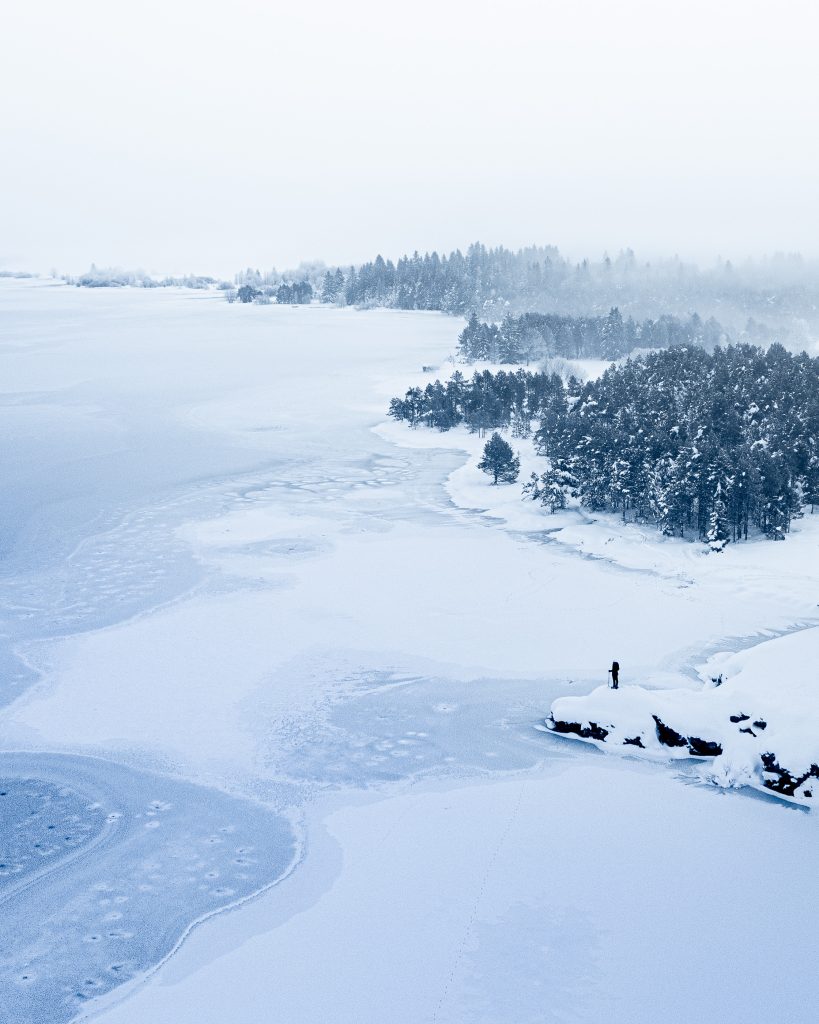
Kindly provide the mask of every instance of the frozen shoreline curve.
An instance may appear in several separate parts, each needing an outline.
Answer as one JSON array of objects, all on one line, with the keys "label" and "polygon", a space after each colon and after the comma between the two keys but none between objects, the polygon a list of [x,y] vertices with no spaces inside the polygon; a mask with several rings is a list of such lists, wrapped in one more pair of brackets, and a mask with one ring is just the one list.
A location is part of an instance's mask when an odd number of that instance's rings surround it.
[{"label": "frozen shoreline curve", "polygon": [[[17,538],[16,565],[25,577],[26,546],[72,511],[73,538],[106,532],[68,560],[53,547],[54,571],[4,592],[25,630],[15,636],[38,681],[0,708],[0,742],[5,750],[29,750],[31,779],[49,750],[77,772],[85,754],[119,766],[129,826],[117,832],[121,859],[91,854],[52,874],[51,914],[80,912],[68,966],[83,984],[128,958],[108,959],[108,943],[137,944],[134,980],[77,1007],[105,1024],[197,1024],[208,1019],[257,1024],[275,1010],[284,1020],[403,1023],[538,1019],[546,998],[555,1012],[592,1022],[619,1006],[630,1024],[655,1024],[657,1005],[679,1005],[702,1017],[801,1020],[811,968],[812,904],[791,880],[816,877],[815,817],[731,796],[690,776],[549,739],[535,729],[555,699],[593,691],[616,656],[626,684],[649,678],[660,689],[701,686],[688,671],[692,653],[812,615],[812,522],[801,522],[786,544],[728,549],[718,564],[688,547],[604,520],[550,517],[523,503],[515,488],[492,488],[457,451],[462,439],[407,431],[408,448],[373,430],[411,373],[451,350],[458,322],[430,314],[231,305],[205,296],[15,286],[15,323],[51,348],[47,363],[24,347],[0,353],[10,398],[0,412],[51,459],[50,475],[21,482],[43,497],[39,531]],[[95,803],[109,804],[63,778],[39,789],[62,821]],[[237,866],[236,835],[274,821],[257,846],[277,837],[269,862]],[[13,975],[1,984],[18,1003],[77,997]],[[704,985],[702,963],[724,962],[724,935],[700,926],[714,912],[733,921],[731,964]],[[54,478],[94,495],[105,516],[48,500]],[[247,890],[229,880],[236,871],[278,884],[228,913],[200,914],[231,905]],[[161,489],[131,477],[154,454],[166,477]],[[75,481],[77,453],[117,448]],[[757,937],[774,928],[782,954],[772,959]],[[297,871],[283,856],[295,813]],[[702,836],[717,844],[721,856],[703,863]],[[23,965],[32,945],[13,939],[14,962]],[[140,928],[119,924],[132,909]],[[749,971],[764,988],[749,992]]]},{"label": "frozen shoreline curve", "polygon": [[[788,622],[777,609],[776,619],[767,621],[754,638],[737,649],[737,640],[726,633],[713,633],[706,648],[714,652],[697,672],[691,669],[691,649],[669,654],[665,664],[680,673],[676,689],[670,672],[630,673],[646,679],[648,686],[628,685],[614,691],[603,685],[582,696],[565,696],[553,702],[546,729],[609,750],[616,748],[633,756],[707,758],[712,763],[702,777],[724,788],[750,787],[809,807],[819,790],[819,719],[809,666],[817,664],[819,635],[814,614],[809,621]],[[617,523],[615,516],[591,515],[579,508],[550,516],[520,500],[520,487],[490,488],[477,467],[483,440],[461,428],[442,433],[390,423],[379,425],[377,432],[397,444],[415,448],[452,447],[466,453],[465,463],[451,474],[445,486],[456,507],[485,517],[485,523],[537,540],[546,530],[549,543],[569,554],[601,561],[614,571],[623,570],[684,588],[711,589],[716,610],[734,585],[733,601],[748,601],[741,611],[754,613],[753,602],[763,597],[766,584],[772,593],[801,588],[801,608],[815,610],[813,581],[803,569],[817,556],[817,522],[810,516],[796,520],[786,553],[762,537],[711,556],[701,545],[664,538],[651,527]],[[542,472],[542,461],[525,447],[524,469]],[[659,688],[650,685],[659,675]],[[711,680],[725,680],[718,688]]]},{"label": "frozen shoreline curve", "polygon": [[0,980],[5,1011],[21,1024],[72,1020],[89,1001],[141,975],[173,952],[194,922],[235,905],[285,877],[299,857],[300,844],[289,820],[258,805],[160,775],[139,771],[108,760],[68,755],[0,753],[5,861],[0,887],[4,931],[15,940],[5,955]]}]

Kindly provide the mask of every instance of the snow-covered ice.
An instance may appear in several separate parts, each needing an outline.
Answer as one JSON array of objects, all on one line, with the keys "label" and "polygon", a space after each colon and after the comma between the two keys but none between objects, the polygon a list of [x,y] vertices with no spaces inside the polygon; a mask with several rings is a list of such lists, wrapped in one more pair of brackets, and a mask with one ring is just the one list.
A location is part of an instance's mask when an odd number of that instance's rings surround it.
[{"label": "snow-covered ice", "polygon": [[259,805],[156,774],[137,771],[113,761],[40,754],[4,754],[0,763],[0,821],[4,845],[0,884],[4,940],[0,982],[4,1019],[24,1024],[71,1019],[92,999],[138,976],[170,954],[192,923],[257,893],[284,875],[297,860],[300,846],[290,820]]},{"label": "snow-covered ice", "polygon": [[[106,1023],[306,1022],[612,1020],[626,1022],[712,1019],[812,1021],[813,906],[817,895],[816,818],[769,799],[738,796],[707,784],[687,762],[667,767],[614,758],[536,730],[556,698],[593,691],[617,657],[624,681],[696,692],[705,660],[816,619],[816,528],[808,516],[785,544],[732,545],[719,557],[608,517],[550,516],[521,499],[519,486],[493,487],[475,467],[479,439],[384,424],[386,404],[453,351],[460,322],[436,314],[228,305],[218,295],[167,290],[85,290],[34,282],[0,282],[0,412],[10,443],[3,448],[2,713],[0,775],[12,779],[14,758],[27,757],[26,779],[83,794],[74,766],[115,764],[124,794],[175,803],[159,790],[187,786],[194,794],[186,820],[140,831],[141,845],[192,835],[200,793],[213,794],[201,825],[210,834],[210,815],[250,830],[267,816],[281,830],[251,889],[278,882],[257,898],[186,929],[221,902],[172,901],[178,874],[169,871],[167,898],[151,902],[143,927],[167,938],[135,961],[134,979],[91,1004]],[[64,968],[97,977],[94,955],[70,944],[89,928],[81,914],[66,929]],[[91,849],[81,859],[84,886],[107,881],[113,863]],[[110,847],[122,868],[141,864],[122,829]],[[84,890],[67,875],[52,912],[61,915]],[[34,982],[26,992],[57,1021],[69,1015]],[[9,937],[30,912],[21,891],[5,918]],[[11,942],[13,964],[24,965],[26,944]]]},{"label": "snow-covered ice", "polygon": [[314,843],[303,865],[281,885],[239,914],[222,916],[194,935],[151,983],[101,1017],[108,1024],[263,1021],[273,1007],[282,1020],[305,1022],[435,1024],[604,1020],[641,1023],[703,1021],[813,1021],[815,831],[810,818],[764,803],[721,796],[634,764],[577,756],[516,777],[420,783],[403,793],[332,807],[316,805],[318,820],[309,824]]}]

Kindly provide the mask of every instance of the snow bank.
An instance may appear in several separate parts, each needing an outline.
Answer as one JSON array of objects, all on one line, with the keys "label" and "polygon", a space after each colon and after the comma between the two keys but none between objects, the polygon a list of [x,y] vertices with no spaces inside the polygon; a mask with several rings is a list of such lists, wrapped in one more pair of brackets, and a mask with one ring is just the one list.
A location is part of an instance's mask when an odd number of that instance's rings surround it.
[{"label": "snow bank", "polygon": [[752,786],[809,804],[819,797],[819,694],[814,670],[819,654],[819,627],[814,627],[764,642],[740,653],[715,655],[703,668],[703,689],[654,691],[641,686],[625,686],[615,691],[601,686],[586,696],[560,698],[553,703],[547,728],[601,745],[649,755],[714,758],[707,774],[712,782],[724,787]]},{"label": "snow bank", "polygon": [[[553,625],[558,613],[551,595],[559,592],[569,601],[602,599],[593,610],[590,603],[556,643],[544,647],[545,664],[570,645],[574,661],[561,662],[575,679],[588,673],[588,648],[601,652],[601,636],[615,637],[607,661],[628,651],[632,678],[651,679],[651,688],[630,686],[611,693],[603,687],[583,697],[558,699],[547,724],[553,729],[607,747],[614,745],[642,755],[710,758],[709,778],[722,787],[753,786],[810,804],[819,774],[819,703],[809,667],[816,659],[814,630],[761,645],[739,654],[719,654],[703,670],[704,691],[686,686],[685,672],[702,651],[748,644],[748,635],[761,630],[785,633],[816,617],[815,572],[819,517],[808,515],[795,520],[786,544],[773,544],[761,537],[729,546],[716,557],[703,545],[663,536],[650,524],[622,523],[616,514],[591,513],[575,503],[555,516],[521,495],[521,484],[547,466],[528,439],[508,438],[522,461],[518,484],[492,486],[478,467],[485,440],[461,426],[445,433],[388,422],[376,428],[376,434],[404,448],[450,448],[464,452],[468,458],[446,478],[445,489],[454,506],[518,536],[549,542],[548,572],[537,554],[521,587],[539,573],[537,594],[548,610],[542,621]],[[629,580],[641,602],[672,594],[678,610],[707,617],[709,638],[702,646],[677,618],[666,619],[654,606],[642,617],[625,595]],[[644,649],[665,637],[667,656],[648,668]],[[573,580],[554,573],[559,554],[574,558]],[[597,563],[592,592],[581,581],[582,567]],[[721,675],[727,682],[719,688],[711,688],[710,679]],[[610,629],[619,620],[622,637]]]},{"label": "snow bank", "polygon": [[533,472],[540,474],[549,466],[547,460],[534,454],[531,440],[511,437],[507,432],[504,436],[520,460],[519,478],[515,483],[492,485],[491,480],[478,466],[490,434],[479,436],[461,425],[443,433],[423,427],[413,429],[402,423],[388,421],[373,429],[377,435],[401,447],[417,449],[448,449],[465,452],[468,457],[464,464],[453,471],[446,480],[445,489],[453,504],[460,509],[487,515],[500,521],[507,527],[515,531],[538,533],[557,529],[572,522],[574,517],[567,513],[551,515],[538,503],[522,495],[522,486]]}]

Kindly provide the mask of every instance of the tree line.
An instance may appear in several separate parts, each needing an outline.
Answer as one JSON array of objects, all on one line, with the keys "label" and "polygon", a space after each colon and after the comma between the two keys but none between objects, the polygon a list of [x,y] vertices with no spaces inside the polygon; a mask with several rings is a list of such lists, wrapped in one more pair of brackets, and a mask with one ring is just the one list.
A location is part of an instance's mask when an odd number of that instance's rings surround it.
[{"label": "tree line", "polygon": [[[565,409],[566,391],[562,378],[557,373],[531,372],[521,368],[513,372],[477,371],[467,380],[459,370],[444,384],[439,379],[423,388],[411,387],[403,397],[392,398],[389,409],[389,415],[412,426],[423,425],[445,431],[462,424],[482,436],[486,431],[509,428],[515,437],[530,437],[532,420],[549,421]],[[572,377],[569,387],[579,388],[577,381]]]},{"label": "tree line", "polygon": [[484,320],[500,321],[506,313],[556,313],[573,316],[603,315],[615,305],[625,317],[632,316],[639,323],[658,309],[685,318],[696,308],[705,320],[716,314],[734,336],[753,343],[768,343],[775,336],[792,344],[803,343],[808,325],[819,321],[819,276],[816,266],[796,255],[780,255],[755,263],[750,261],[735,265],[725,259],[702,269],[678,258],[640,262],[631,249],[596,260],[571,261],[552,246],[531,246],[514,251],[501,247],[489,248],[476,241],[464,251],[403,255],[396,261],[379,256],[358,266],[326,268],[319,264],[304,264],[297,275],[310,280],[320,300],[328,303],[439,311],[466,317],[475,309]]},{"label": "tree line", "polygon": [[156,278],[141,270],[125,270],[121,268],[100,268],[92,263],[88,271],[80,276],[60,275],[60,279],[71,285],[88,288],[109,288],[130,287],[149,288],[182,287],[197,290],[205,290],[220,285],[215,277],[191,274],[179,277],[168,276]]},{"label": "tree line", "polygon": [[311,284],[307,280],[290,282],[283,281],[276,287],[265,285],[260,287],[247,283],[243,284],[237,289],[229,289],[225,291],[226,300],[230,303],[237,301],[244,303],[271,304],[275,300],[279,304],[306,304],[311,302],[314,294]]},{"label": "tree line", "polygon": [[525,437],[534,419],[538,424],[533,439],[537,452],[549,459],[549,469],[526,484],[526,495],[554,509],[561,507],[568,493],[590,509],[619,512],[627,520],[655,523],[667,535],[698,537],[719,551],[727,542],[746,538],[754,528],[775,539],[784,538],[794,516],[819,503],[819,361],[804,354],[793,355],[776,343],[766,350],[744,343],[708,351],[693,345],[674,347],[626,361],[583,384],[571,377],[565,384],[559,376],[525,371],[474,374],[470,381],[456,373],[450,381],[413,389],[391,403],[390,416],[444,430],[461,422],[472,430],[511,429],[513,436]]},{"label": "tree line", "polygon": [[639,348],[663,348],[675,345],[698,345],[711,349],[716,345],[727,340],[727,335],[720,324],[712,317],[705,321],[695,312],[685,319],[665,314],[656,319],[647,318],[640,322],[631,317],[624,319],[618,307],[613,307],[606,316],[575,317],[566,315],[527,313],[516,317],[508,313],[499,324],[480,321],[476,313],[472,313],[458,340],[458,354],[464,362],[485,361],[500,363],[527,363],[555,356],[566,358],[597,358],[615,360]]}]

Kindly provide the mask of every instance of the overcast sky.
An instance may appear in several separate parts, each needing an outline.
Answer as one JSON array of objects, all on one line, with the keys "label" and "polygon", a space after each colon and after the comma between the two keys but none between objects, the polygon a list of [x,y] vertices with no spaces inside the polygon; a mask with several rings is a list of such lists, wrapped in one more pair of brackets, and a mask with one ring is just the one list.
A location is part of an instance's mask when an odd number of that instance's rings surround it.
[{"label": "overcast sky", "polygon": [[479,238],[487,244],[553,243],[574,257],[632,246],[640,255],[675,254],[706,260],[785,250],[819,255],[819,78],[815,53],[819,20],[814,2],[612,0],[471,0],[225,2],[166,0],[134,3],[40,0],[5,4],[0,32],[0,267],[78,272],[93,262],[164,272],[231,273],[244,265],[285,268],[308,258],[344,263],[420,249],[449,250]]}]

